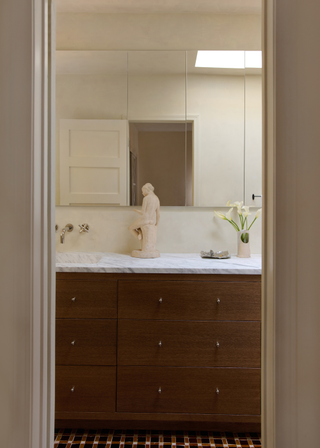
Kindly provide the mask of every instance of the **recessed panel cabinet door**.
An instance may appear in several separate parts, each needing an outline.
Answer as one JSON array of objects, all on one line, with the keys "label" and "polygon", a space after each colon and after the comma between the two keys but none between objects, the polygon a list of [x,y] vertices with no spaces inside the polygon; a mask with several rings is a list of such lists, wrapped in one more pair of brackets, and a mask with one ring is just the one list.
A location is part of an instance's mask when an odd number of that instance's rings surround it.
[{"label": "recessed panel cabinet door", "polygon": [[73,281],[58,279],[56,285],[56,317],[60,319],[75,319],[79,318],[92,319],[100,319],[105,318],[110,319],[117,318],[117,281],[110,280],[108,281],[103,280],[91,281]]},{"label": "recessed panel cabinet door", "polygon": [[119,366],[117,373],[117,412],[164,413],[188,413],[211,414],[260,415],[260,369],[228,368],[195,368],[145,367]]},{"label": "recessed panel cabinet door", "polygon": [[238,282],[182,281],[156,281],[120,280],[118,285],[118,318],[124,319],[179,320],[218,320],[247,321],[260,320],[261,294],[261,282]]},{"label": "recessed panel cabinet door", "polygon": [[118,321],[118,365],[155,366],[226,367],[260,367],[260,322],[213,322],[130,320],[122,320]]},{"label": "recessed panel cabinet door", "polygon": [[116,388],[116,367],[94,366],[56,366],[56,412],[71,412],[75,413],[84,412],[111,412],[115,411]]},{"label": "recessed panel cabinet door", "polygon": [[116,365],[116,335],[117,321],[109,319],[58,319],[56,323],[56,365]]},{"label": "recessed panel cabinet door", "polygon": [[60,205],[82,204],[127,205],[127,120],[73,120],[60,120]]}]

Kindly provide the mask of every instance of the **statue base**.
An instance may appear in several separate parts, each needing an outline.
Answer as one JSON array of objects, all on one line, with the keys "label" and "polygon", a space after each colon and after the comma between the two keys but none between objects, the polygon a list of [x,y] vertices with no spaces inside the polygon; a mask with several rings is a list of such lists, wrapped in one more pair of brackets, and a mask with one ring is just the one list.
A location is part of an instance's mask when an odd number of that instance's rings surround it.
[{"label": "statue base", "polygon": [[132,257],[141,258],[156,258],[160,257],[160,252],[157,250],[146,251],[138,250],[133,250],[131,254]]}]

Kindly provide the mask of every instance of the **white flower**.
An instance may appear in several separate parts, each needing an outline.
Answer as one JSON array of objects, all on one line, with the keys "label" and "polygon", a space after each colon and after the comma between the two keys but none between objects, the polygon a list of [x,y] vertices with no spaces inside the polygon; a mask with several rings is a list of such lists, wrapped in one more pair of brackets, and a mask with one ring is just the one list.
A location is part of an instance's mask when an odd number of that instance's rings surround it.
[{"label": "white flower", "polygon": [[257,211],[255,215],[255,219],[257,219],[260,215],[262,211],[262,208],[258,210]]},{"label": "white flower", "polygon": [[243,201],[239,202],[240,201],[236,201],[233,205],[232,203],[233,206],[237,207],[237,211],[239,215],[242,215],[242,211]]},{"label": "white flower", "polygon": [[[246,227],[247,230],[251,230],[250,229],[256,220],[260,215],[263,209],[260,209],[256,212],[255,217],[249,224],[247,217],[252,214],[250,211],[250,207],[243,205],[243,201],[237,201],[232,204],[230,199],[226,205],[229,207],[231,207],[226,214],[219,211],[214,211],[214,215],[220,219],[227,220],[235,229],[237,231],[244,229]],[[238,225],[234,220],[231,215],[235,206],[239,217],[240,224]]]},{"label": "white flower", "polygon": [[230,222],[232,219],[231,214],[233,210],[233,208],[229,209],[229,210],[226,215],[226,217]]},{"label": "white flower", "polygon": [[243,215],[246,219],[249,215],[251,215],[250,211],[249,210],[250,207],[248,206],[243,206],[242,209],[244,210]]},{"label": "white flower", "polygon": [[221,219],[225,220],[227,219],[225,215],[221,212],[214,211],[215,216],[216,216]]}]

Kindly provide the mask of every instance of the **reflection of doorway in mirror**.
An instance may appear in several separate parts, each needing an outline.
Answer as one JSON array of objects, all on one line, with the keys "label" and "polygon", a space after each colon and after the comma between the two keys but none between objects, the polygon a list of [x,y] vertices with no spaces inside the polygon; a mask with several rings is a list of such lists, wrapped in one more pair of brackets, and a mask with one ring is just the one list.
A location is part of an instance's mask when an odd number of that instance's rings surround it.
[{"label": "reflection of doorway in mirror", "polygon": [[[192,123],[165,121],[159,122],[129,122],[130,155],[132,153],[135,158],[130,156],[130,175],[131,173],[130,185],[136,184],[137,190],[136,202],[132,203],[132,195],[130,205],[141,205],[143,200],[141,189],[144,184],[149,182],[155,187],[162,206],[189,206],[193,205],[193,159],[192,155],[193,151],[192,144],[193,140],[192,131]],[[137,164],[136,169],[132,166],[133,162]],[[133,176],[137,175],[135,183]]]},{"label": "reflection of doorway in mirror", "polygon": [[131,150],[130,153],[130,205],[137,205],[137,157]]}]

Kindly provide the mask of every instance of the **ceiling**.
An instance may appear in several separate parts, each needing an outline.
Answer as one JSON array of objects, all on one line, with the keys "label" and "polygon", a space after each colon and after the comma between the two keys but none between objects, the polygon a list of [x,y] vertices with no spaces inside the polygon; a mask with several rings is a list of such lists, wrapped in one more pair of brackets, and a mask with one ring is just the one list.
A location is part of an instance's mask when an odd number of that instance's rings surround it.
[{"label": "ceiling", "polygon": [[204,13],[227,14],[261,14],[261,0],[160,0],[69,0],[56,0],[56,4],[57,12],[67,12],[106,13]]}]

